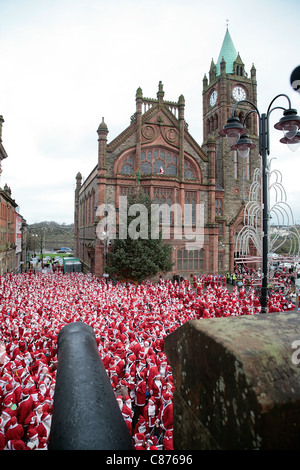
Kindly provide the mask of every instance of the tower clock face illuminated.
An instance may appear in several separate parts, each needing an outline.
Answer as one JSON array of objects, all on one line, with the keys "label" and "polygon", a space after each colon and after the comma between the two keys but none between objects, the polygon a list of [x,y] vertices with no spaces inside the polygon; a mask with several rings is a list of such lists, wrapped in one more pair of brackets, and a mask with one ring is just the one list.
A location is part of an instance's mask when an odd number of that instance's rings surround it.
[{"label": "tower clock face illuminated", "polygon": [[217,100],[218,94],[216,90],[215,90],[211,93],[210,98],[210,105],[213,106],[215,105]]},{"label": "tower clock face illuminated", "polygon": [[240,86],[235,86],[232,91],[233,98],[237,101],[245,100],[246,98],[246,93],[244,89]]}]

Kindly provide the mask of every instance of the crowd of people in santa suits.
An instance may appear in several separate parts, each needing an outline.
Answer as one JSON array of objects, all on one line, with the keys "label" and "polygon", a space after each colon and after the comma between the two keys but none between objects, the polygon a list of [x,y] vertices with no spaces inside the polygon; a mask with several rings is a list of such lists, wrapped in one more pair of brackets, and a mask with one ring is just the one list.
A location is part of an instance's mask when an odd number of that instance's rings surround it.
[{"label": "crowd of people in santa suits", "polygon": [[[0,276],[0,449],[15,450],[30,450],[47,449],[52,417],[57,365],[57,337],[62,327],[68,323],[80,321],[87,323],[94,329],[98,350],[106,370],[122,414],[130,432],[136,449],[173,449],[173,404],[174,382],[169,362],[164,350],[164,338],[188,320],[260,313],[260,303],[252,289],[234,289],[232,293],[222,284],[204,286],[201,278],[194,278],[193,282],[184,281],[179,283],[161,279],[158,283],[145,282],[139,285],[120,283],[114,285],[90,274],[75,273],[65,274],[60,273],[42,274],[23,273]],[[292,308],[281,293],[273,293],[269,299],[270,312]]]}]

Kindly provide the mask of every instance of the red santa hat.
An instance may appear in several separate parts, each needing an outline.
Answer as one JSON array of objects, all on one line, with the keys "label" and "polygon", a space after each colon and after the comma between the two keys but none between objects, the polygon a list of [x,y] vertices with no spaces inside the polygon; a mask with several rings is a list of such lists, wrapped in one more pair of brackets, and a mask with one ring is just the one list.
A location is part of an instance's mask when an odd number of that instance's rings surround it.
[{"label": "red santa hat", "polygon": [[37,437],[38,437],[38,431],[36,427],[35,427],[28,429],[27,435],[29,439],[33,439]]},{"label": "red santa hat", "polygon": [[12,383],[10,381],[9,384],[8,382],[6,386],[5,389],[6,387],[6,392],[8,392],[12,391],[13,387]]},{"label": "red santa hat", "polygon": [[4,408],[5,407],[10,407],[10,406],[13,402],[14,401],[12,396],[7,396],[3,401]]},{"label": "red santa hat", "polygon": [[17,419],[16,416],[12,416],[12,417],[10,421],[10,427],[14,427],[17,423]]},{"label": "red santa hat", "polygon": [[11,443],[11,450],[23,450],[25,449],[25,445],[24,441],[20,440],[12,440]]},{"label": "red santa hat", "polygon": [[42,415],[42,419],[41,417],[42,421],[43,421],[50,417],[51,416],[48,412],[44,411]]},{"label": "red santa hat", "polygon": [[136,358],[137,357],[133,354],[130,354],[127,359],[128,359],[129,362],[135,362]]},{"label": "red santa hat", "polygon": [[145,437],[144,433],[136,433],[134,437],[136,445],[137,444],[141,444],[145,441]]},{"label": "red santa hat", "polygon": [[172,394],[171,394],[167,391],[163,393],[162,398],[164,403],[169,403],[167,402],[171,401],[172,397]]}]

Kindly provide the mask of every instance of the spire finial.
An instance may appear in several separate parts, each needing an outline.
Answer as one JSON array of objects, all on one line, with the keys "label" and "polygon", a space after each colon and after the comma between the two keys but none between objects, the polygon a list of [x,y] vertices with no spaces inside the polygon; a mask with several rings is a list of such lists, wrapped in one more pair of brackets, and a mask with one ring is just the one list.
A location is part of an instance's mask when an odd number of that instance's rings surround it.
[{"label": "spire finial", "polygon": [[228,31],[229,23],[229,19],[226,19],[226,27]]},{"label": "spire finial", "polygon": [[159,85],[157,94],[157,98],[160,100],[161,104],[164,96],[163,86],[162,81],[159,81]]}]

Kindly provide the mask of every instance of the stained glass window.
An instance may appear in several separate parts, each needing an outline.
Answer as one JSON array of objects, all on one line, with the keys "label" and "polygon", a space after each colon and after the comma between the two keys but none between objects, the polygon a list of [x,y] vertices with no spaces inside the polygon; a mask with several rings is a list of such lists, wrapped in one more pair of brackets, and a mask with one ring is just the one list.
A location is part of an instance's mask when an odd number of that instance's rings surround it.
[{"label": "stained glass window", "polygon": [[165,174],[169,176],[177,176],[177,162],[178,160],[177,155],[169,151],[162,149],[153,148],[141,152],[141,174]]}]

